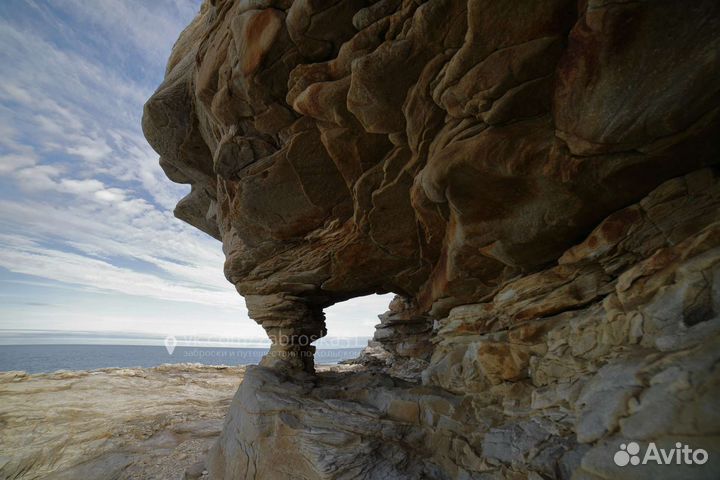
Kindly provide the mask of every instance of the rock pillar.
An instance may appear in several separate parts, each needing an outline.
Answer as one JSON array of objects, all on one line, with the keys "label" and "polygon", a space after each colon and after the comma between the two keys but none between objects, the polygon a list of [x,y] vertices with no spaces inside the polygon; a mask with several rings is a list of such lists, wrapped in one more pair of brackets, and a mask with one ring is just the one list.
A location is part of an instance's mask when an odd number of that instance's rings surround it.
[{"label": "rock pillar", "polygon": [[260,363],[263,366],[285,371],[297,371],[314,372],[314,357],[315,347],[311,343],[326,335],[325,318],[321,307],[309,303],[302,298],[284,294],[246,296],[246,302],[250,316],[264,328],[272,342],[270,350]]}]

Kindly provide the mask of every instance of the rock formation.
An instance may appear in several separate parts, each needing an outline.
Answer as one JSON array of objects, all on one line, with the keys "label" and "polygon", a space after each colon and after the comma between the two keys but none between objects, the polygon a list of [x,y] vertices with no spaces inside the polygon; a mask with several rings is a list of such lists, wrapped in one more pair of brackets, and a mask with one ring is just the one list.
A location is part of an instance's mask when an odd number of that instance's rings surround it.
[{"label": "rock formation", "polygon": [[[208,0],[174,46],[164,82],[145,106],[143,128],[170,180],[191,185],[191,193],[178,203],[175,215],[222,241],[226,276],[246,299],[250,316],[264,327],[274,344],[260,366],[248,370],[209,461],[210,478],[327,479],[423,478],[444,479],[515,478],[717,478],[720,473],[720,379],[717,372],[720,342],[720,14],[718,1],[489,0]],[[374,292],[397,293],[360,365],[345,372],[314,374],[311,342],[326,334],[322,310],[333,303]],[[616,466],[612,454],[628,441],[665,446],[679,442],[711,452],[707,465]]]}]

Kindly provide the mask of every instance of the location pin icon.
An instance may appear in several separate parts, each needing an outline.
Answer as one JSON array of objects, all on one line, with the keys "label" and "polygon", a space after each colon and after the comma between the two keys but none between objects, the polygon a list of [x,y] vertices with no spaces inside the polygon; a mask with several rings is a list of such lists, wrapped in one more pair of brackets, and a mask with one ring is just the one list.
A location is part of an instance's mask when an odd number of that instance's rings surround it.
[{"label": "location pin icon", "polygon": [[169,355],[172,355],[175,348],[177,344],[177,339],[173,336],[171,335],[166,337],[164,343]]}]

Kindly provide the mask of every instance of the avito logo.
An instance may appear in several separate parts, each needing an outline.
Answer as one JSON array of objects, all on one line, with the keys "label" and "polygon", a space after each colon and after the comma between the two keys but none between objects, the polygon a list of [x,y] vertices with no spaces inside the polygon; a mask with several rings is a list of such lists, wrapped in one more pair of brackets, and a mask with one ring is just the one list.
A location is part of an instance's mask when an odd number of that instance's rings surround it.
[{"label": "avito logo", "polygon": [[634,441],[627,444],[621,444],[619,449],[615,454],[613,458],[615,464],[622,467],[629,464],[634,466],[641,464],[655,463],[661,465],[667,465],[671,464],[682,465],[705,464],[708,460],[708,454],[706,450],[702,449],[694,449],[677,441],[675,448],[667,449],[658,448],[654,442],[650,442],[641,460],[640,453],[640,445]]}]

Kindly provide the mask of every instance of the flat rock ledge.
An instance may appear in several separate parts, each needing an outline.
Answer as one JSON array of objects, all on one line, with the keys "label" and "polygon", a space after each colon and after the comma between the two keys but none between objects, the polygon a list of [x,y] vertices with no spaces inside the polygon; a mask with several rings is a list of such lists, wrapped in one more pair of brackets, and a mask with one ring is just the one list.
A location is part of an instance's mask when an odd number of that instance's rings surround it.
[{"label": "flat rock ledge", "polygon": [[175,364],[149,368],[119,368],[88,371],[61,371],[53,373],[28,375],[23,372],[0,372],[0,479],[108,480],[112,479],[165,480],[202,477],[207,450],[218,437],[232,397],[245,372],[245,367],[219,367],[191,364]]}]

